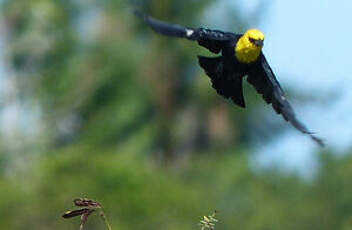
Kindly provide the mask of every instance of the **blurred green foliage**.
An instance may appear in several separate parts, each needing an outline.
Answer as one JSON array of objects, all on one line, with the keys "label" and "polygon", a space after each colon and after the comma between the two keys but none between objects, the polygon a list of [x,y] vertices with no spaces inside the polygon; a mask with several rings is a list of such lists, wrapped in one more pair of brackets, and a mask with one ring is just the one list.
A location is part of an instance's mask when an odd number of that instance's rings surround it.
[{"label": "blurred green foliage", "polygon": [[[116,1],[110,0],[96,1],[2,0],[3,19],[6,30],[6,63],[11,71],[8,77],[15,81],[18,91],[15,98],[23,110],[25,130],[34,130],[24,135],[14,134],[10,142],[3,136],[0,146],[0,229],[77,229],[80,220],[65,221],[60,218],[74,197],[89,197],[102,203],[114,229],[196,229],[199,218],[215,209],[219,211],[217,229],[288,229],[352,229],[352,220],[349,214],[352,208],[351,156],[336,158],[324,153],[320,159],[321,167],[316,177],[308,181],[294,175],[287,175],[275,170],[255,172],[249,167],[248,150],[251,143],[250,132],[258,128],[247,119],[255,114],[256,120],[262,120],[254,103],[261,98],[248,89],[251,108],[245,111],[238,109],[215,94],[203,72],[196,64],[195,54],[209,54],[204,50],[187,41],[166,38],[155,35],[131,14],[130,9],[136,7],[162,19],[190,26],[202,25],[204,14],[216,1],[184,0]],[[240,28],[245,24],[236,13],[236,9],[229,9],[237,21],[230,26]],[[88,222],[89,229],[104,229],[103,224],[91,218]]]},{"label": "blurred green foliage", "polygon": [[[135,154],[135,150],[124,149],[120,151],[98,151],[90,146],[79,146],[72,148],[68,148],[42,158],[32,170],[1,178],[0,203],[1,208],[0,225],[2,229],[78,229],[79,219],[67,221],[59,218],[71,204],[71,200],[76,197],[92,197],[102,203],[114,229],[198,229],[197,220],[211,209],[219,209],[217,229],[350,229],[352,224],[350,215],[352,194],[352,184],[350,177],[352,160],[351,156],[334,159],[328,153],[322,156],[320,173],[313,181],[305,181],[297,176],[283,174],[279,171],[263,172],[259,174],[253,173],[248,167],[247,155],[243,154],[198,155],[191,158],[184,165],[169,169],[157,167],[144,156]],[[90,218],[87,224],[88,228],[104,229],[103,223],[98,218]]]}]

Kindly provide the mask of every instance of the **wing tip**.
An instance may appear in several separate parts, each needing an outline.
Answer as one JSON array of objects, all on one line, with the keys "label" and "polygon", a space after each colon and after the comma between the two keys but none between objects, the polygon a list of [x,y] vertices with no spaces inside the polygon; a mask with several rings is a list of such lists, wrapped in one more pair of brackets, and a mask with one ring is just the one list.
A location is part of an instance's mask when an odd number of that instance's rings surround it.
[{"label": "wing tip", "polygon": [[299,130],[301,131],[305,134],[309,135],[313,141],[314,141],[321,147],[325,147],[326,145],[324,140],[320,138],[315,135],[316,133],[317,132],[312,132],[306,129],[303,131],[304,130]]},{"label": "wing tip", "polygon": [[316,142],[320,147],[325,147],[326,145],[325,141],[322,139],[312,134],[309,134],[312,140]]}]

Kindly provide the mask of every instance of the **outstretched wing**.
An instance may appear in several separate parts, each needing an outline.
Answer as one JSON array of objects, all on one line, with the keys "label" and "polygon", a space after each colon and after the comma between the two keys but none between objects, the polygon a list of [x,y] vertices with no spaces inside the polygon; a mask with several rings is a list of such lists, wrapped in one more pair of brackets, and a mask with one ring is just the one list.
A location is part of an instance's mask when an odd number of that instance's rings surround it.
[{"label": "outstretched wing", "polygon": [[193,40],[198,42],[198,44],[208,49],[214,53],[219,53],[230,41],[234,41],[238,39],[240,35],[228,32],[225,32],[217,30],[213,30],[202,28],[197,29],[189,27],[184,27],[179,25],[167,23],[153,18],[138,11],[134,11],[135,15],[136,15],[143,20],[156,32],[163,35],[182,38],[185,38],[189,40]]},{"label": "outstretched wing", "polygon": [[261,53],[258,60],[249,71],[247,81],[255,87],[258,93],[262,94],[263,98],[269,104],[271,103],[273,108],[277,113],[282,115],[285,120],[289,122],[297,129],[303,133],[310,135],[312,139],[318,143],[319,145],[324,146],[323,141],[319,138],[313,135],[313,133],[309,131],[305,125],[298,120],[291,105],[287,100],[281,87],[268,63],[264,55]]},{"label": "outstretched wing", "polygon": [[195,31],[195,36],[198,43],[200,45],[206,48],[212,52],[217,54],[225,48],[228,47],[228,42],[233,42],[233,43],[237,41],[241,35],[228,32],[224,32],[219,30],[213,30],[204,28],[200,28],[196,30]]}]

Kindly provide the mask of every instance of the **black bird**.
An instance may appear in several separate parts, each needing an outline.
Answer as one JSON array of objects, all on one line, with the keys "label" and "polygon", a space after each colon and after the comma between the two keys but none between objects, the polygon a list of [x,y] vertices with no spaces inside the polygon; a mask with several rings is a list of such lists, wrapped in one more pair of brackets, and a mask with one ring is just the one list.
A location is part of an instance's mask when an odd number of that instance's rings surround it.
[{"label": "black bird", "polygon": [[136,11],[134,13],[151,27],[157,33],[168,36],[183,38],[193,41],[197,41],[199,45],[204,47],[218,55],[221,51],[221,56],[215,57],[210,57],[198,56],[199,65],[204,69],[206,74],[209,76],[212,83],[212,87],[221,95],[226,98],[231,98],[233,102],[241,107],[245,108],[245,103],[243,95],[242,82],[244,77],[247,76],[247,81],[254,86],[258,93],[261,94],[266,103],[271,104],[274,109],[277,113],[282,115],[284,119],[292,124],[297,129],[303,133],[308,135],[321,146],[324,146],[324,142],[307,129],[306,126],[297,119],[292,107],[285,97],[283,90],[280,85],[266,59],[262,51],[264,43],[264,34],[260,31],[256,29],[251,29],[243,34],[238,34],[203,28],[196,29],[168,23],[157,20],[140,12]]}]

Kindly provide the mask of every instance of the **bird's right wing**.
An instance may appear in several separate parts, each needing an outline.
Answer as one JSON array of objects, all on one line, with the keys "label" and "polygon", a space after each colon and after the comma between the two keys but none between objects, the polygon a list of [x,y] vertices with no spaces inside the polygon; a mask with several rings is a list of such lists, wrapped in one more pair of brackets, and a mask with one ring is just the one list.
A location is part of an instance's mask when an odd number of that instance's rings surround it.
[{"label": "bird's right wing", "polygon": [[296,116],[292,107],[286,98],[282,89],[274,74],[267,61],[264,55],[261,53],[258,61],[254,64],[253,68],[249,71],[247,81],[255,87],[258,93],[262,94],[263,97],[267,103],[271,103],[273,108],[278,114],[282,114],[283,118],[287,121],[291,123],[294,127],[303,133],[310,135],[312,139],[318,143],[319,145],[324,146],[324,142],[320,138],[316,137],[313,133],[309,131],[305,125],[298,120]]},{"label": "bird's right wing", "polygon": [[224,32],[219,30],[213,30],[204,28],[200,28],[195,31],[195,36],[198,43],[200,45],[206,48],[212,52],[217,54],[218,53],[228,46],[228,43],[237,41],[241,35],[228,32]]},{"label": "bird's right wing", "polygon": [[237,40],[240,35],[228,32],[224,32],[219,30],[213,30],[202,28],[195,29],[190,27],[186,27],[174,24],[170,24],[153,18],[138,11],[134,11],[135,15],[143,20],[156,32],[163,35],[182,38],[185,38],[189,40],[193,40],[198,42],[198,44],[206,48],[214,53],[218,53],[231,41]]}]

